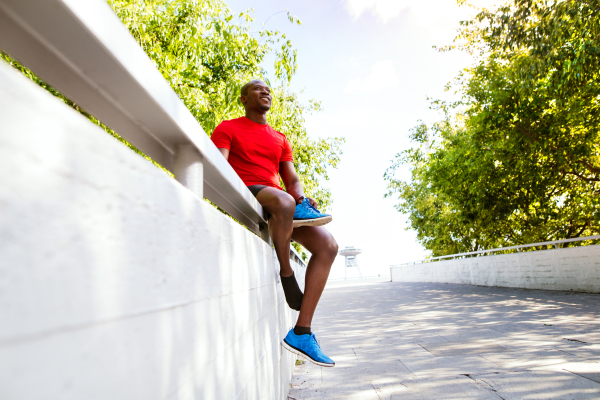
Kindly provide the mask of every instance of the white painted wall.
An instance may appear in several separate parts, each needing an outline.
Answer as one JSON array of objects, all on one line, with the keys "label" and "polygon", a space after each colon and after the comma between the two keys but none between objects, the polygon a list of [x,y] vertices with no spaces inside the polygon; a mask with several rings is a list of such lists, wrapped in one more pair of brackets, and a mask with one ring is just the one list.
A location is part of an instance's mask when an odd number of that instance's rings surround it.
[{"label": "white painted wall", "polygon": [[[287,307],[278,278],[278,264],[272,249],[264,241],[233,221],[71,109],[1,62],[0,66],[0,400],[105,399],[285,399],[295,359],[278,344],[293,323],[297,314]],[[304,268],[295,265],[296,273],[303,287]]]},{"label": "white painted wall", "polygon": [[588,246],[528,252],[449,260],[391,268],[392,281],[399,282],[437,282],[535,289],[562,290],[569,290],[600,293],[600,245]]}]

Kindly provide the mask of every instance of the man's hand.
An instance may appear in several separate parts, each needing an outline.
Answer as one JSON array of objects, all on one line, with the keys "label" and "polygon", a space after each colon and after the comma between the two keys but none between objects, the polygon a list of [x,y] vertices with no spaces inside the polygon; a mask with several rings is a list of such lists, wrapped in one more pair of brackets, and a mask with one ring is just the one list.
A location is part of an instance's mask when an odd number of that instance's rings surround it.
[{"label": "man's hand", "polygon": [[300,196],[297,200],[296,198],[296,203],[297,205],[302,203],[304,201],[305,197],[313,207],[318,208],[318,203],[313,199],[308,197],[302,196]]},{"label": "man's hand", "polygon": [[313,207],[318,208],[318,204],[315,200],[311,198],[307,198],[309,202]]}]

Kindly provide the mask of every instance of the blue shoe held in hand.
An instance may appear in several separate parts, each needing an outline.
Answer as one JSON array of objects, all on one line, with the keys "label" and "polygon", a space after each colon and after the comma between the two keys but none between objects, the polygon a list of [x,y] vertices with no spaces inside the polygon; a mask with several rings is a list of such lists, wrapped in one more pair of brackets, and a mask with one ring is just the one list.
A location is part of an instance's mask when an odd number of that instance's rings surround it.
[{"label": "blue shoe held in hand", "polygon": [[332,216],[328,214],[324,214],[310,204],[308,198],[304,198],[303,203],[296,205],[293,224],[294,228],[302,226],[319,226],[324,225],[332,221]]},{"label": "blue shoe held in hand", "polygon": [[331,367],[335,366],[335,362],[323,353],[313,333],[301,335],[296,335],[293,329],[291,329],[283,340],[282,345],[288,350],[293,353],[304,357],[314,364],[324,367]]}]

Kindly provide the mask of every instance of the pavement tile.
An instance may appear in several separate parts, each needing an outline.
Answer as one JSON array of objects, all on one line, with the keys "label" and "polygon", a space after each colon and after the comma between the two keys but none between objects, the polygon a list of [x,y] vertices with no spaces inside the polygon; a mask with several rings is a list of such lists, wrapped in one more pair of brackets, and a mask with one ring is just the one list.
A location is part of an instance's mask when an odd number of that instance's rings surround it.
[{"label": "pavement tile", "polygon": [[318,389],[312,389],[294,388],[288,395],[288,400],[314,400],[318,399],[335,400],[380,400],[380,399],[372,385],[368,384],[345,383],[341,385],[334,385],[326,384]]},{"label": "pavement tile", "polygon": [[[430,378],[417,378],[409,380],[405,380],[401,383],[407,388],[397,393],[393,393],[389,398],[395,400],[432,400],[436,399],[453,400],[498,400],[501,398],[482,388],[475,382],[471,379],[462,375],[457,376],[448,376],[434,379]],[[388,397],[381,397],[383,399]]]},{"label": "pavement tile", "polygon": [[496,364],[478,356],[457,356],[453,357],[441,357],[413,359],[399,359],[414,375],[421,377],[436,377],[466,374],[493,372],[504,370]]},{"label": "pavement tile", "polygon": [[[333,399],[372,400],[379,400],[378,396],[373,386],[367,378],[370,374],[363,366],[339,367],[336,361],[336,367],[332,368],[324,368],[313,365],[307,362],[299,373],[295,371],[291,389],[288,398],[295,399]],[[306,369],[313,369],[319,371],[312,376],[308,373],[304,380],[300,376],[305,377],[302,373]],[[365,376],[365,379],[356,380],[356,376]]]},{"label": "pavement tile", "polygon": [[421,346],[434,355],[438,357],[485,354],[488,353],[498,353],[510,351],[515,351],[507,347],[502,346],[491,341],[481,340],[475,340],[473,341],[465,341],[441,343],[423,344]]},{"label": "pavement tile", "polygon": [[559,349],[565,352],[579,357],[587,361],[600,362],[600,345],[595,344],[593,345],[580,345],[576,347],[574,346]]},{"label": "pavement tile", "polygon": [[544,351],[539,351],[521,352],[517,351],[492,354],[483,354],[481,357],[507,370],[515,370],[543,368],[549,367],[570,362],[583,361],[579,357],[557,350],[546,350]]},{"label": "pavement tile", "polygon": [[308,389],[318,387],[322,384],[322,368],[309,363],[305,361],[303,365],[296,365],[294,371],[294,375],[291,384],[291,392],[295,389]]},{"label": "pavement tile", "polygon": [[404,335],[396,339],[395,343],[399,344],[422,343],[446,343],[450,341],[444,337],[437,335],[433,335],[427,334],[419,335],[418,333],[414,333],[409,335]]},{"label": "pavement tile", "polygon": [[397,394],[406,393],[407,387],[403,384],[401,379],[395,378],[391,379],[383,378],[382,379],[378,379],[371,382],[377,395],[379,399],[388,399]]},{"label": "pavement tile", "polygon": [[600,396],[600,384],[572,373],[548,371],[518,371],[506,373],[469,376],[481,387],[492,391],[505,400],[539,399],[566,400],[585,400],[590,399],[598,400]]},{"label": "pavement tile", "polygon": [[493,400],[500,399],[600,399],[600,295],[550,291],[443,284],[379,282],[366,285],[347,284],[339,287],[327,287],[312,324],[323,351],[336,361],[335,368],[322,368],[309,363],[296,366],[288,399],[423,399],[432,400],[461,399]]},{"label": "pavement tile", "polygon": [[579,342],[581,342],[589,344],[600,344],[600,333],[596,332],[592,332],[594,333],[577,333],[566,335],[564,335],[564,338],[569,340],[576,340]]},{"label": "pavement tile", "polygon": [[375,360],[371,362],[360,363],[354,366],[345,368],[338,368],[337,363],[335,368],[323,368],[322,375],[322,380],[333,381],[355,381],[358,376],[361,381],[370,382],[379,381],[383,380],[387,382],[392,381],[398,381],[412,377],[412,373],[398,360]]},{"label": "pavement tile", "polygon": [[539,339],[529,340],[525,337],[513,338],[515,337],[506,336],[508,337],[494,339],[494,342],[500,345],[517,350],[526,352],[529,351],[536,351],[546,349],[572,349],[574,344],[561,340],[561,337],[552,338],[546,337]]},{"label": "pavement tile", "polygon": [[593,381],[599,383],[600,383],[600,363],[581,362],[577,363],[570,363],[562,365],[561,366],[563,370],[573,373]]},{"label": "pavement tile", "polygon": [[452,331],[441,332],[440,335],[446,339],[451,342],[455,341],[474,340],[480,340],[501,338],[504,337],[504,334],[493,329],[470,329],[466,328],[468,329],[463,329]]},{"label": "pavement tile", "polygon": [[363,348],[359,347],[354,349],[358,357],[362,359],[385,356],[391,356],[396,359],[407,358],[435,358],[433,354],[417,343],[406,343],[402,344],[395,344],[385,348],[379,348],[375,349],[369,348]]}]

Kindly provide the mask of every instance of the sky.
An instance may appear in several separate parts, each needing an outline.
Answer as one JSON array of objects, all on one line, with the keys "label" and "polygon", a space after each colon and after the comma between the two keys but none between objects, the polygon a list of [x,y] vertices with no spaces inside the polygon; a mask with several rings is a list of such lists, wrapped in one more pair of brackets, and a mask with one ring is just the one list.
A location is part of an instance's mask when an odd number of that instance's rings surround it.
[{"label": "sky", "polygon": [[[458,6],[454,0],[224,0],[235,13],[250,8],[254,9],[255,27],[280,30],[291,40],[298,53],[298,70],[292,81],[292,90],[302,91],[301,100],[315,99],[322,102],[323,112],[307,116],[307,129],[311,138],[342,137],[346,139],[340,166],[330,171],[330,180],[323,185],[332,191],[333,205],[330,211],[334,220],[326,227],[335,237],[340,247],[354,246],[364,250],[358,258],[363,276],[389,275],[390,265],[422,259],[429,254],[417,241],[415,232],[407,229],[407,216],[395,210],[396,199],[383,198],[388,189],[383,176],[396,154],[410,147],[409,132],[421,120],[429,124],[442,118],[437,112],[429,109],[429,98],[449,98],[443,87],[473,61],[467,54],[457,51],[439,53],[432,46],[441,47],[452,43],[460,22],[474,13],[472,8]],[[338,256],[330,274],[330,279],[359,276],[356,268],[345,269],[343,257]],[[287,9],[303,22],[300,26],[291,24],[284,13],[274,14]],[[406,180],[411,176],[405,167],[397,176]],[[471,3],[487,6],[492,5],[491,0],[478,0]]]}]

